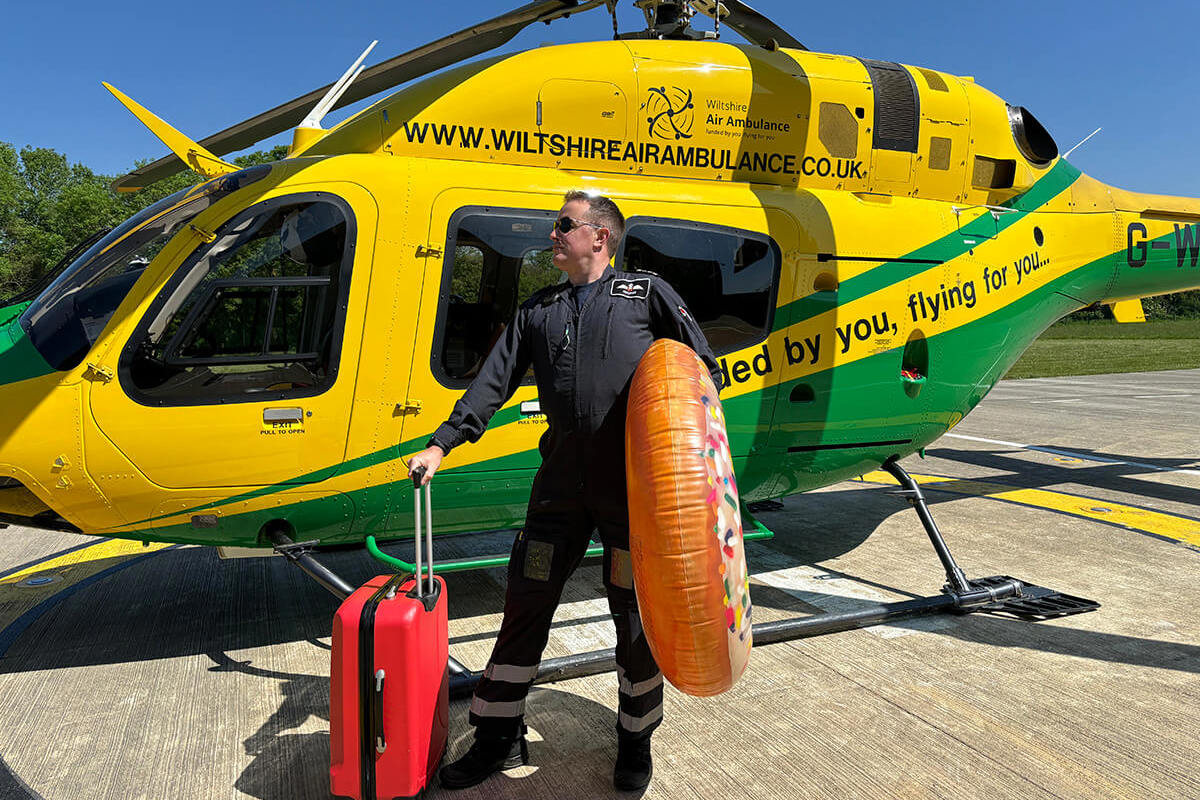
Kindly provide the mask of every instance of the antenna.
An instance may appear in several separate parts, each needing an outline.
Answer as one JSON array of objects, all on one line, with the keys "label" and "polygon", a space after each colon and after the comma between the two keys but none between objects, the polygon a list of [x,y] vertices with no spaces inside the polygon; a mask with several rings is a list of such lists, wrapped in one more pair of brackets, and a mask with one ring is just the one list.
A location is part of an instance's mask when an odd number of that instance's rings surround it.
[{"label": "antenna", "polygon": [[321,122],[323,118],[364,69],[361,65],[373,48],[378,44],[378,40],[374,40],[370,44],[304,119],[298,127],[305,128],[321,129]]},{"label": "antenna", "polygon": [[1102,130],[1102,126],[1098,128],[1061,156],[1064,160],[1073,152],[1090,139]]},{"label": "antenna", "polygon": [[688,4],[700,13],[713,19],[714,21],[714,38],[719,39],[721,19],[728,16],[730,12],[727,6],[719,0],[689,0]]}]

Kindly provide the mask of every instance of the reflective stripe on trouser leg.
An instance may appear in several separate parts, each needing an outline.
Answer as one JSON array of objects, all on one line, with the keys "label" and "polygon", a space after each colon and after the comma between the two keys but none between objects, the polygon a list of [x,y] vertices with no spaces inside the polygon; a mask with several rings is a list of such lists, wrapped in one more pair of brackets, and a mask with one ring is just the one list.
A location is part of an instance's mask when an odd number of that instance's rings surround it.
[{"label": "reflective stripe on trouser leg", "polygon": [[605,559],[605,584],[617,634],[616,659],[619,683],[618,728],[625,734],[647,736],[661,723],[663,715],[663,678],[650,650],[641,622],[634,590],[621,585],[620,565],[624,559],[620,544],[616,544]]},{"label": "reflective stripe on trouser leg", "polygon": [[536,677],[539,665],[522,666],[498,664],[494,663],[489,663],[483,674],[483,678],[510,683],[531,683]]},{"label": "reflective stripe on trouser leg", "polygon": [[658,669],[651,678],[635,683],[630,681],[624,670],[618,667],[619,695],[619,705],[618,722],[619,728],[628,733],[638,734],[651,732],[663,718],[663,675]]},{"label": "reflective stripe on trouser leg", "polygon": [[492,684],[485,695],[495,698],[520,694],[520,698],[515,700],[486,699],[478,694],[473,697],[470,707],[470,714],[476,717],[493,719],[516,718],[523,716],[525,707],[524,695],[537,675],[538,665],[523,666],[489,663],[481,678]]}]

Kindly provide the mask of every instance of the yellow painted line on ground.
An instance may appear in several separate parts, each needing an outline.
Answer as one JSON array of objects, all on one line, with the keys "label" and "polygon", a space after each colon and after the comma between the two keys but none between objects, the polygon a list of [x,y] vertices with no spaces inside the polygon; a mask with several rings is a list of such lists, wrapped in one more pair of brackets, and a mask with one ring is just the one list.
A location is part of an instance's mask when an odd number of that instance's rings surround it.
[{"label": "yellow painted line on ground", "polygon": [[0,585],[17,583],[35,574],[54,571],[90,562],[113,558],[132,556],[164,549],[172,545],[165,543],[152,543],[146,546],[139,541],[108,539],[87,547],[72,551],[61,556],[43,561],[0,579]]},{"label": "yellow painted line on ground", "polygon": [[[913,479],[922,484],[936,484],[935,489],[966,495],[991,497],[1032,507],[1047,509],[1079,517],[1116,525],[1200,547],[1200,521],[1104,500],[1099,500],[1041,489],[1021,489],[988,482],[929,475],[912,475]],[[860,477],[863,482],[878,484],[899,485],[891,475],[882,471],[874,471]]]}]

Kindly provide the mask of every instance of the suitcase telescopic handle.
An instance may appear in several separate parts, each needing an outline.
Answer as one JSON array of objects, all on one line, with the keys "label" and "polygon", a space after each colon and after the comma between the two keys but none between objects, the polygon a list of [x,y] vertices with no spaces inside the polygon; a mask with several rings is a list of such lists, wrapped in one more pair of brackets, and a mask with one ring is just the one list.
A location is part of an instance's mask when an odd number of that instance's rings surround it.
[{"label": "suitcase telescopic handle", "polygon": [[423,597],[422,584],[422,548],[421,543],[422,519],[424,515],[426,549],[429,563],[428,590],[431,595],[434,591],[432,533],[431,485],[427,483],[423,486],[424,504],[424,514],[422,512],[422,497],[421,484],[427,469],[420,465],[413,473],[414,497],[414,514],[415,572],[417,597]]}]

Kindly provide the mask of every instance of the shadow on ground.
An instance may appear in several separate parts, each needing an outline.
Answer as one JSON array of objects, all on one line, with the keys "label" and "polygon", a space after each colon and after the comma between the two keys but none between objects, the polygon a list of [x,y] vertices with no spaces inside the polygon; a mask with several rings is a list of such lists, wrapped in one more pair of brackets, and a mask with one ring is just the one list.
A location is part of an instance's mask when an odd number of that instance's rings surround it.
[{"label": "shadow on ground", "polygon": [[[337,600],[281,558],[219,560],[210,548],[166,550],[117,571],[42,609],[0,657],[0,674],[236,651],[280,643],[328,638]],[[914,527],[920,523],[889,487],[863,486],[787,498],[785,511],[761,514],[761,518],[776,529],[776,539],[747,545],[751,568],[767,547],[774,567],[819,564],[855,549],[892,514],[907,513]],[[1140,639],[1058,629],[1055,636],[1035,645],[1050,651],[1175,669],[1195,661],[1197,649]],[[503,569],[446,574],[452,620],[499,613],[503,602]],[[343,550],[324,553],[321,560],[352,583],[360,585],[380,569],[363,550]],[[1006,630],[1027,630],[1030,623],[983,620],[938,630],[943,635],[997,636],[996,644],[1007,647]],[[1027,486],[1079,482],[1081,469],[1038,468],[1020,479],[986,478],[987,482]],[[756,587],[755,604],[801,614],[815,612],[813,606],[783,591]],[[506,550],[509,537],[490,535],[475,541],[462,537],[438,547],[460,556],[475,547],[476,556]],[[583,565],[574,579],[583,599],[602,598],[598,560]],[[939,456],[998,469],[1007,461],[1002,456],[974,451],[938,451]],[[1107,485],[1119,484],[1136,466],[1108,465],[1087,473]],[[931,549],[928,554],[931,578],[940,586],[941,569]],[[960,496],[929,491],[930,505],[937,506]],[[911,588],[872,584],[881,589],[912,597]],[[1022,633],[1020,646],[1030,647],[1030,636]],[[17,591],[16,587],[2,586],[0,592]],[[394,544],[398,553],[408,545]]]}]

